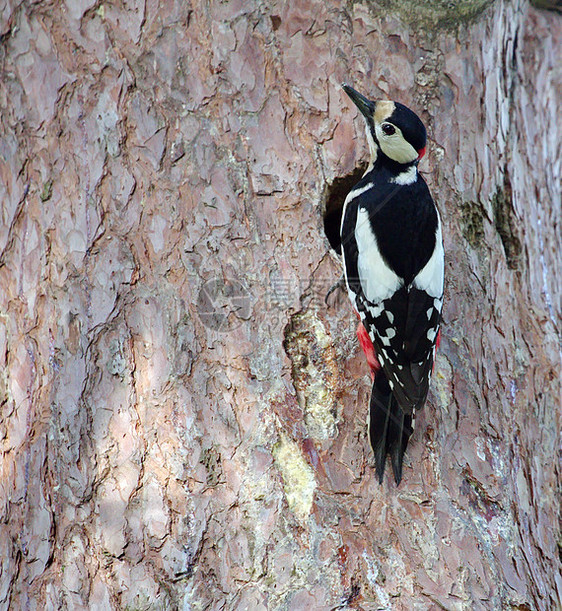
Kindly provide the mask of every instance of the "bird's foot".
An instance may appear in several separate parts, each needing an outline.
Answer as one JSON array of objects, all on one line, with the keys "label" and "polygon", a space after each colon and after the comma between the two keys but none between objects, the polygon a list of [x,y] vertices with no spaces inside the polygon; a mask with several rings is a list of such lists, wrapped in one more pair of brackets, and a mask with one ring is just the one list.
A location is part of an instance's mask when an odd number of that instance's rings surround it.
[{"label": "bird's foot", "polygon": [[343,274],[338,281],[329,289],[325,297],[325,301],[326,305],[330,305],[328,303],[328,299],[332,293],[338,289],[344,289],[345,287],[345,277]]}]

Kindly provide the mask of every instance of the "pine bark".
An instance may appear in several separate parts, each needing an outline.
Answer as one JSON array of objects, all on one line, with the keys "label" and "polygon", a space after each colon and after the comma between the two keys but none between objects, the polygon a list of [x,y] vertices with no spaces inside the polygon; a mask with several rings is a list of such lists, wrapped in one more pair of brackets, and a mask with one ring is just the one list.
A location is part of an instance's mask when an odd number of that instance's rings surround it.
[{"label": "pine bark", "polygon": [[[560,51],[562,22],[558,13],[539,10],[522,0],[443,2],[219,2],[7,2],[0,10],[0,609],[555,609],[562,598],[560,513],[561,351]],[[418,111],[428,128],[429,148],[421,168],[441,211],[446,251],[446,292],[442,338],[430,396],[408,448],[401,487],[376,481],[365,425],[371,380],[355,336],[355,317],[345,295],[337,289],[325,304],[324,295],[342,272],[324,231],[327,226],[368,155],[361,120],[339,86],[343,80],[373,98],[393,98]]]}]

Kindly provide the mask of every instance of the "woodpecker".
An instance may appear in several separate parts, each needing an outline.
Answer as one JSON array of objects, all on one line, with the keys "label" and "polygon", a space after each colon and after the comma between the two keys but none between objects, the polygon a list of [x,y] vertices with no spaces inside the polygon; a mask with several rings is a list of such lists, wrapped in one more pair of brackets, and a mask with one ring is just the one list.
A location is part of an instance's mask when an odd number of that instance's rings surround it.
[{"label": "woodpecker", "polygon": [[371,370],[373,381],[369,412],[368,428],[379,483],[383,481],[386,458],[389,454],[396,485],[401,482],[403,458],[409,439],[413,432],[416,411],[422,408],[426,400],[438,341],[444,288],[444,255],[440,217],[427,186],[417,167],[426,149],[426,129],[417,115],[403,104],[391,101],[371,101],[347,84],[343,88],[364,117],[370,152],[370,162],[365,173],[345,199],[340,228],[344,273],[349,297],[360,321],[357,333]]}]

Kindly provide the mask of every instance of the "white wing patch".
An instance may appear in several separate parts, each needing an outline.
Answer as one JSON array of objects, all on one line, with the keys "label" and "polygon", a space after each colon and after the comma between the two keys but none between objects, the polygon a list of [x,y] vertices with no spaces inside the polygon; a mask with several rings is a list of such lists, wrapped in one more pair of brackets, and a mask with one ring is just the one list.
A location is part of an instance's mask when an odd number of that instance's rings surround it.
[{"label": "white wing patch", "polygon": [[354,199],[371,188],[373,187],[373,183],[369,181],[365,186],[355,189],[351,190],[346,197],[344,203],[341,220],[340,227],[340,235],[341,235],[344,222],[345,221],[347,205]]},{"label": "white wing patch", "polygon": [[[355,189],[349,192],[345,199],[342,214],[340,228],[340,236],[342,233],[343,225],[345,220],[346,214],[347,205],[354,199],[366,191],[373,187],[373,183],[369,181],[365,186]],[[345,256],[342,256],[344,271],[344,275],[349,296],[352,303],[356,308],[355,300],[356,296],[350,288],[347,277],[347,271],[346,267]]]},{"label": "white wing patch", "polygon": [[348,203],[363,193],[367,191],[373,187],[373,184],[371,181],[362,187],[351,190],[346,197],[345,201],[346,205]]},{"label": "white wing patch", "polygon": [[357,264],[360,282],[365,296],[369,302],[376,304],[392,296],[402,285],[402,281],[384,261],[378,247],[376,238],[371,227],[368,212],[362,208],[358,209],[355,231],[355,236],[358,248],[358,259]]},{"label": "white wing patch", "polygon": [[443,294],[444,278],[444,255],[440,217],[438,213],[438,224],[436,234],[436,241],[435,248],[431,257],[427,263],[414,279],[413,284],[414,287],[427,293],[438,300],[441,300]]},{"label": "white wing patch", "polygon": [[372,317],[376,319],[377,318],[382,314],[384,307],[385,306],[381,303],[377,304],[366,304],[366,306],[368,310]]},{"label": "white wing patch", "polygon": [[390,347],[391,343],[391,339],[396,336],[396,332],[394,328],[390,327],[386,329],[386,336],[380,335],[380,341],[381,341],[383,345]]}]

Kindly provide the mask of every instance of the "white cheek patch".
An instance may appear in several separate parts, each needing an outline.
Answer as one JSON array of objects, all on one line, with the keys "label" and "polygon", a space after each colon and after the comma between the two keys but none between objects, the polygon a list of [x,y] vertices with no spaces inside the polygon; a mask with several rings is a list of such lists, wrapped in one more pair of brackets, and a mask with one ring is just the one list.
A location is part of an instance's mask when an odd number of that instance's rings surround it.
[{"label": "white cheek patch", "polygon": [[405,140],[400,129],[395,126],[396,132],[389,136],[382,131],[381,127],[378,123],[375,128],[378,141],[381,149],[386,156],[395,161],[402,164],[410,163],[418,159],[419,154],[412,145]]},{"label": "white cheek patch", "polygon": [[376,239],[372,229],[367,211],[363,208],[359,208],[356,221],[355,236],[358,248],[358,259],[357,264],[359,277],[364,294],[368,301],[377,304],[393,295],[402,285],[402,281],[398,275],[393,272],[383,259],[378,247]]}]

